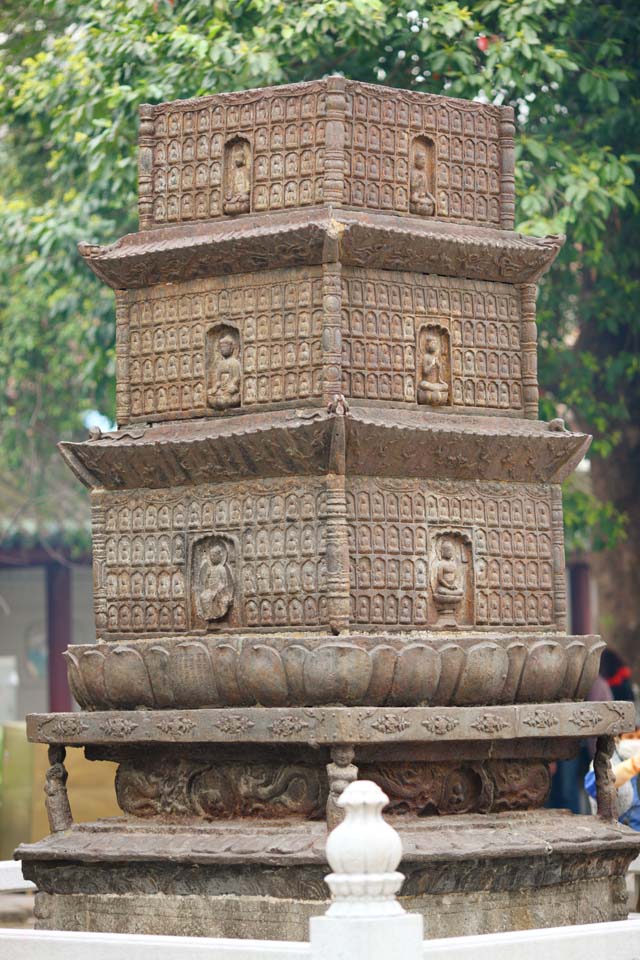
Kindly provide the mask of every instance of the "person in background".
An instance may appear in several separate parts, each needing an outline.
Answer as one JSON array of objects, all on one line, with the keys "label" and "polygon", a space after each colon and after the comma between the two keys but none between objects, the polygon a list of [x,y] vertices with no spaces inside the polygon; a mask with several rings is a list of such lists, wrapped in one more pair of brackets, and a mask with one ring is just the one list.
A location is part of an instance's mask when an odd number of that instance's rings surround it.
[{"label": "person in background", "polygon": [[600,673],[607,682],[612,691],[612,700],[622,700],[635,701],[631,681],[631,669],[612,648],[607,647],[602,654],[600,669]]},{"label": "person in background", "polygon": [[[616,739],[615,750],[611,760],[612,768],[618,793],[618,821],[640,832],[640,799],[638,779],[640,772],[640,728],[633,733],[625,734]],[[593,812],[596,813],[596,792],[595,775],[592,764],[584,779],[584,784]]]},{"label": "person in background", "polygon": [[[551,765],[552,781],[550,793],[546,803],[547,808],[568,809],[577,814],[588,814],[588,804],[582,788],[585,776],[595,753],[596,737],[581,740],[579,752],[577,756],[567,760],[561,760]],[[598,675],[586,698],[589,701],[609,701],[613,700],[612,692],[603,676]]]}]

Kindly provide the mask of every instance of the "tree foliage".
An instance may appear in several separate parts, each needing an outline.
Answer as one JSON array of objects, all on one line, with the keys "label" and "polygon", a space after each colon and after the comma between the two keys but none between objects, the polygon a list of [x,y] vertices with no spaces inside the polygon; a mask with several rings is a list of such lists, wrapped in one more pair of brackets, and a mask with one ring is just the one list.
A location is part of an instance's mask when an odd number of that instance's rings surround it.
[{"label": "tree foliage", "polygon": [[[517,155],[518,222],[522,231],[535,234],[566,232],[569,240],[540,294],[542,413],[567,412],[595,432],[594,454],[607,458],[639,411],[638,233],[637,201],[633,184],[638,159],[638,37],[635,0],[482,0],[403,3],[396,0],[127,0],[5,0],[0,13],[0,321],[0,405],[2,457],[12,470],[23,470],[38,483],[46,481],[46,466],[57,438],[77,435],[82,411],[92,407],[114,416],[113,297],[82,265],[75,248],[79,240],[107,242],[135,228],[137,108],[141,104],[267,84],[313,79],[336,71],[360,80],[515,105],[519,124]],[[567,501],[569,527],[600,524],[605,544],[622,526],[614,508],[589,504],[574,491]]]}]

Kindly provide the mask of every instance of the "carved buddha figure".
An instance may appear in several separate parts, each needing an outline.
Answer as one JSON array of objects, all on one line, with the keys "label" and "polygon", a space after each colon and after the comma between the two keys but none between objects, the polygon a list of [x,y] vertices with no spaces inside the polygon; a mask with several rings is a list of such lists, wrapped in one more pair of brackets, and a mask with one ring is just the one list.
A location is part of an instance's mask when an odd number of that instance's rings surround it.
[{"label": "carved buddha figure", "polygon": [[457,558],[454,543],[448,539],[443,539],[440,545],[439,555],[436,559],[432,581],[434,602],[440,615],[438,626],[443,627],[457,627],[456,613],[463,600],[465,591],[465,581],[463,569]]},{"label": "carved buddha figure", "polygon": [[250,181],[249,150],[248,143],[243,140],[238,140],[227,145],[225,161],[226,167],[226,190],[223,208],[225,214],[235,214],[248,213],[250,209]]},{"label": "carved buddha figure", "polygon": [[233,577],[228,562],[228,550],[224,542],[220,540],[215,540],[203,552],[198,559],[195,588],[195,603],[198,616],[209,624],[223,619],[228,613],[233,601],[234,585]]},{"label": "carved buddha figure", "polygon": [[420,372],[421,378],[418,385],[417,399],[418,403],[437,406],[446,404],[449,399],[449,386],[442,377],[442,361],[440,353],[440,346],[438,337],[434,335],[428,335],[425,340],[424,351]]},{"label": "carved buddha figure", "polygon": [[444,540],[441,546],[440,559],[436,566],[435,585],[436,583],[435,592],[445,596],[450,596],[461,598],[463,594],[462,577],[461,571],[458,563],[455,557],[453,544],[448,540]]},{"label": "carved buddha figure", "polygon": [[209,405],[217,409],[224,409],[240,405],[241,399],[241,380],[242,372],[240,362],[237,355],[237,343],[230,334],[223,334],[218,341],[215,354],[212,358],[212,367],[208,380],[207,398]]},{"label": "carved buddha figure", "polygon": [[410,178],[410,209],[412,213],[424,216],[434,216],[436,207],[435,198],[429,189],[428,158],[426,148],[421,145],[417,144],[414,154]]}]

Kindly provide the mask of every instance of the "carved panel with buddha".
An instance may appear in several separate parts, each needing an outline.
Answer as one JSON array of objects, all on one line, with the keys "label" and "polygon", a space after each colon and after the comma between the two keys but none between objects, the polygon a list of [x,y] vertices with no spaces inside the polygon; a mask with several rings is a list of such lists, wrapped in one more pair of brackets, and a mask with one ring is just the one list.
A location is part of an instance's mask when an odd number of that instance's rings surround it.
[{"label": "carved panel with buddha", "polygon": [[350,570],[338,575],[344,582],[331,587],[327,499],[327,480],[320,477],[298,481],[277,479],[167,490],[94,493],[94,562],[96,615],[99,635],[111,638],[236,629],[327,628],[332,621],[332,600],[351,584],[351,625],[396,628],[466,629],[470,627],[540,629],[563,628],[564,610],[561,514],[550,487],[505,483],[354,478],[346,480],[346,532],[349,543]]},{"label": "carved panel with buddha", "polygon": [[564,626],[564,611],[558,604],[563,573],[561,516],[553,508],[551,490],[542,486],[502,483],[355,478],[347,483],[351,594],[351,620],[352,624],[455,629],[467,626],[551,629]]},{"label": "carved panel with buddha", "polygon": [[403,272],[345,268],[343,272],[342,307],[343,364],[342,383],[344,395],[356,398],[426,404],[490,412],[523,414],[521,315],[518,290],[512,285]]},{"label": "carved panel with buddha", "polygon": [[322,353],[321,349],[323,293],[322,268],[280,270],[193,281],[182,284],[127,291],[119,295],[118,320],[118,421],[157,420],[209,415],[235,407],[303,400],[322,396]]}]

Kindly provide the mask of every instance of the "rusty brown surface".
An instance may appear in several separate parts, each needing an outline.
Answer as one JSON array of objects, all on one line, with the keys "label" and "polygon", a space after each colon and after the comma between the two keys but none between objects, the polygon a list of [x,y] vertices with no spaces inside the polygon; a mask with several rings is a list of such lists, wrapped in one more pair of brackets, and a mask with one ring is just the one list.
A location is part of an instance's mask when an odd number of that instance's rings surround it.
[{"label": "rusty brown surface", "polygon": [[[224,892],[250,896],[321,900],[325,831],[340,819],[336,799],[356,776],[371,777],[387,791],[403,837],[409,894],[508,890],[515,898],[538,883],[571,900],[577,880],[603,900],[601,920],[622,916],[621,875],[640,841],[609,819],[615,799],[607,782],[609,740],[634,724],[632,704],[582,703],[598,671],[600,638],[567,636],[561,486],[587,450],[590,438],[538,420],[536,285],[562,248],[563,237],[529,238],[514,233],[514,126],[512,109],[330,79],[141,107],[139,142],[139,230],[109,246],[79,245],[88,266],[116,291],[117,431],[60,446],[69,467],[91,491],[97,644],[72,646],[66,653],[70,684],[81,712],[30,716],[29,737],[52,745],[47,789],[54,837],[17,851],[41,886],[40,923],[79,924],[72,899],[92,890],[86,924],[112,924],[110,894],[123,894],[115,913],[142,910],[139,930],[176,931],[173,899],[197,893],[196,913]],[[122,819],[68,829],[63,745],[84,746],[89,758],[115,760]],[[601,818],[572,818],[540,809],[548,791],[550,762],[575,755],[581,737],[599,736],[597,764]],[[149,890],[168,894],[165,919],[146,916]],[[281,916],[269,935],[293,936]]]},{"label": "rusty brown surface", "polygon": [[335,75],[321,81],[235,92],[141,108],[139,167],[141,227],[209,219],[252,212],[263,213],[324,203],[492,225],[513,226],[513,109],[350,81]]},{"label": "rusty brown surface", "polygon": [[306,211],[275,214],[162,228],[127,235],[108,247],[82,242],[78,249],[90,268],[113,289],[138,289],[160,283],[189,281],[218,276],[270,269],[308,267],[319,264],[401,271],[518,284],[536,281],[550,268],[565,240],[561,235],[535,238],[508,231],[454,224],[433,218],[427,220],[320,207]]},{"label": "rusty brown surface", "polygon": [[353,744],[443,741],[513,741],[521,738],[582,737],[586,731],[591,735],[615,735],[632,730],[634,721],[633,704],[625,702],[592,703],[585,706],[575,703],[499,705],[482,707],[319,707],[294,708],[272,707],[203,708],[190,710],[112,710],[65,714],[30,714],[27,719],[27,734],[31,741],[72,745],[138,743],[238,743]]},{"label": "rusty brown surface", "polygon": [[308,633],[291,636],[275,633],[253,637],[242,632],[220,638],[193,633],[181,638],[160,636],[146,640],[123,638],[115,642],[70,647],[67,653],[68,675],[75,699],[84,709],[191,708],[214,706],[307,706],[323,704],[420,705],[468,706],[486,703],[543,702],[584,698],[594,683],[603,646],[598,637],[553,634],[529,644],[521,634],[498,635],[492,628],[484,635],[457,633],[454,639],[430,631],[414,637],[409,633],[347,633],[339,638]]}]

